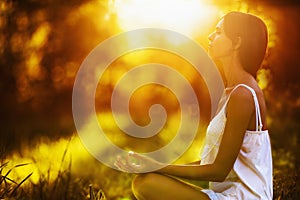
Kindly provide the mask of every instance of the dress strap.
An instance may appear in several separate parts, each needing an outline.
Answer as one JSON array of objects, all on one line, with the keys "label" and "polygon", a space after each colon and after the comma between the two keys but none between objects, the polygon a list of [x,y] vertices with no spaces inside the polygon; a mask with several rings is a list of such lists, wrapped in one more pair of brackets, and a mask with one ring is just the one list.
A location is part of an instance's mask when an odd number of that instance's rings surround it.
[{"label": "dress strap", "polygon": [[247,85],[243,84],[239,84],[237,85],[236,85],[230,93],[226,103],[225,103],[226,105],[228,101],[232,92],[240,86],[242,86],[248,89],[252,94],[254,100],[256,116],[256,131],[262,131],[262,127],[263,127],[260,111],[260,109],[257,97],[255,92],[252,88]]}]

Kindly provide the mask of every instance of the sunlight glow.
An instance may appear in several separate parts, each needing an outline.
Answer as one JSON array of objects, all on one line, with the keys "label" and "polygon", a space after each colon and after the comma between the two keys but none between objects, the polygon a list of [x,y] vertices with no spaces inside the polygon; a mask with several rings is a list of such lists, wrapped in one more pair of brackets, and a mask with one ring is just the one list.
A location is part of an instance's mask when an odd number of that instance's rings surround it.
[{"label": "sunlight glow", "polygon": [[130,30],[138,28],[147,27],[165,28],[180,32],[184,34],[191,35],[197,31],[201,28],[205,27],[211,23],[211,20],[216,13],[217,12],[217,8],[213,6],[205,4],[199,0],[166,0],[162,1],[158,0],[115,0],[110,9],[117,15],[119,26],[124,30]]},{"label": "sunlight glow", "polygon": [[29,57],[27,61],[26,60],[27,72],[30,78],[38,78],[40,74],[40,67],[39,65],[41,60],[41,56],[35,53],[32,53]]},{"label": "sunlight glow", "polygon": [[263,89],[267,88],[268,85],[271,78],[270,70],[266,69],[260,69],[257,74],[257,80],[259,85],[261,89]]},{"label": "sunlight glow", "polygon": [[37,30],[36,30],[32,36],[32,37],[29,43],[29,46],[34,48],[38,49],[42,47],[43,47],[47,40],[51,29],[49,24],[47,23],[43,23],[43,24],[39,26]]}]

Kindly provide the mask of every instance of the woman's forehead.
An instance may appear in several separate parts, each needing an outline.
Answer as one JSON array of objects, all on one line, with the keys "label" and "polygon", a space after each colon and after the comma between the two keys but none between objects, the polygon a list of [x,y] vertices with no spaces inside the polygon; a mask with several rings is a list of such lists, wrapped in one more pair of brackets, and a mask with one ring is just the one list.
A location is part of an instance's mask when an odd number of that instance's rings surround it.
[{"label": "woman's forehead", "polygon": [[216,28],[223,29],[224,25],[224,19],[223,18],[217,23]]}]

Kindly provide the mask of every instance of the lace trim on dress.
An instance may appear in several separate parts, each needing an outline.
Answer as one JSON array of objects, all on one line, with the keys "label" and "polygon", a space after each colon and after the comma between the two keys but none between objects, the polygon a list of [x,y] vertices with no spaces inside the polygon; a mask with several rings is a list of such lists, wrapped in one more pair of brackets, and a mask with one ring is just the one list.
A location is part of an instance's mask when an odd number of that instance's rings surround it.
[{"label": "lace trim on dress", "polygon": [[[223,106],[217,114],[211,121],[207,129],[207,134],[205,140],[205,145],[200,156],[201,161],[202,160],[206,160],[207,156],[216,157],[217,152],[218,152],[218,147],[216,146],[219,146],[222,139],[227,118],[226,119],[225,109],[230,98],[230,97],[234,90],[241,86],[246,87],[252,94],[254,100],[256,116],[256,130],[254,131],[246,130],[246,133],[255,134],[268,133],[268,131],[263,131],[262,128],[263,127],[258,100],[255,91],[250,87],[244,84],[237,84],[230,93]],[[216,152],[212,152],[214,149]]]}]

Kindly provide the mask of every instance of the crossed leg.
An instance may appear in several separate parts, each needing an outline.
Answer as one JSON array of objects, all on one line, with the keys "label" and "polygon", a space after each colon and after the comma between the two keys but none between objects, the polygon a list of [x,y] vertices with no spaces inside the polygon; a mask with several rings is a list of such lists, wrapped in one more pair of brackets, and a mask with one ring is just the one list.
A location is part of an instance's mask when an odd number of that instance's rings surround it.
[{"label": "crossed leg", "polygon": [[198,188],[192,186],[172,177],[160,174],[152,173],[146,173],[148,174],[137,175],[134,179],[132,183],[132,187],[135,197],[139,200],[168,200],[170,199],[175,200],[209,200],[209,197],[204,193],[199,190],[202,188]]}]

